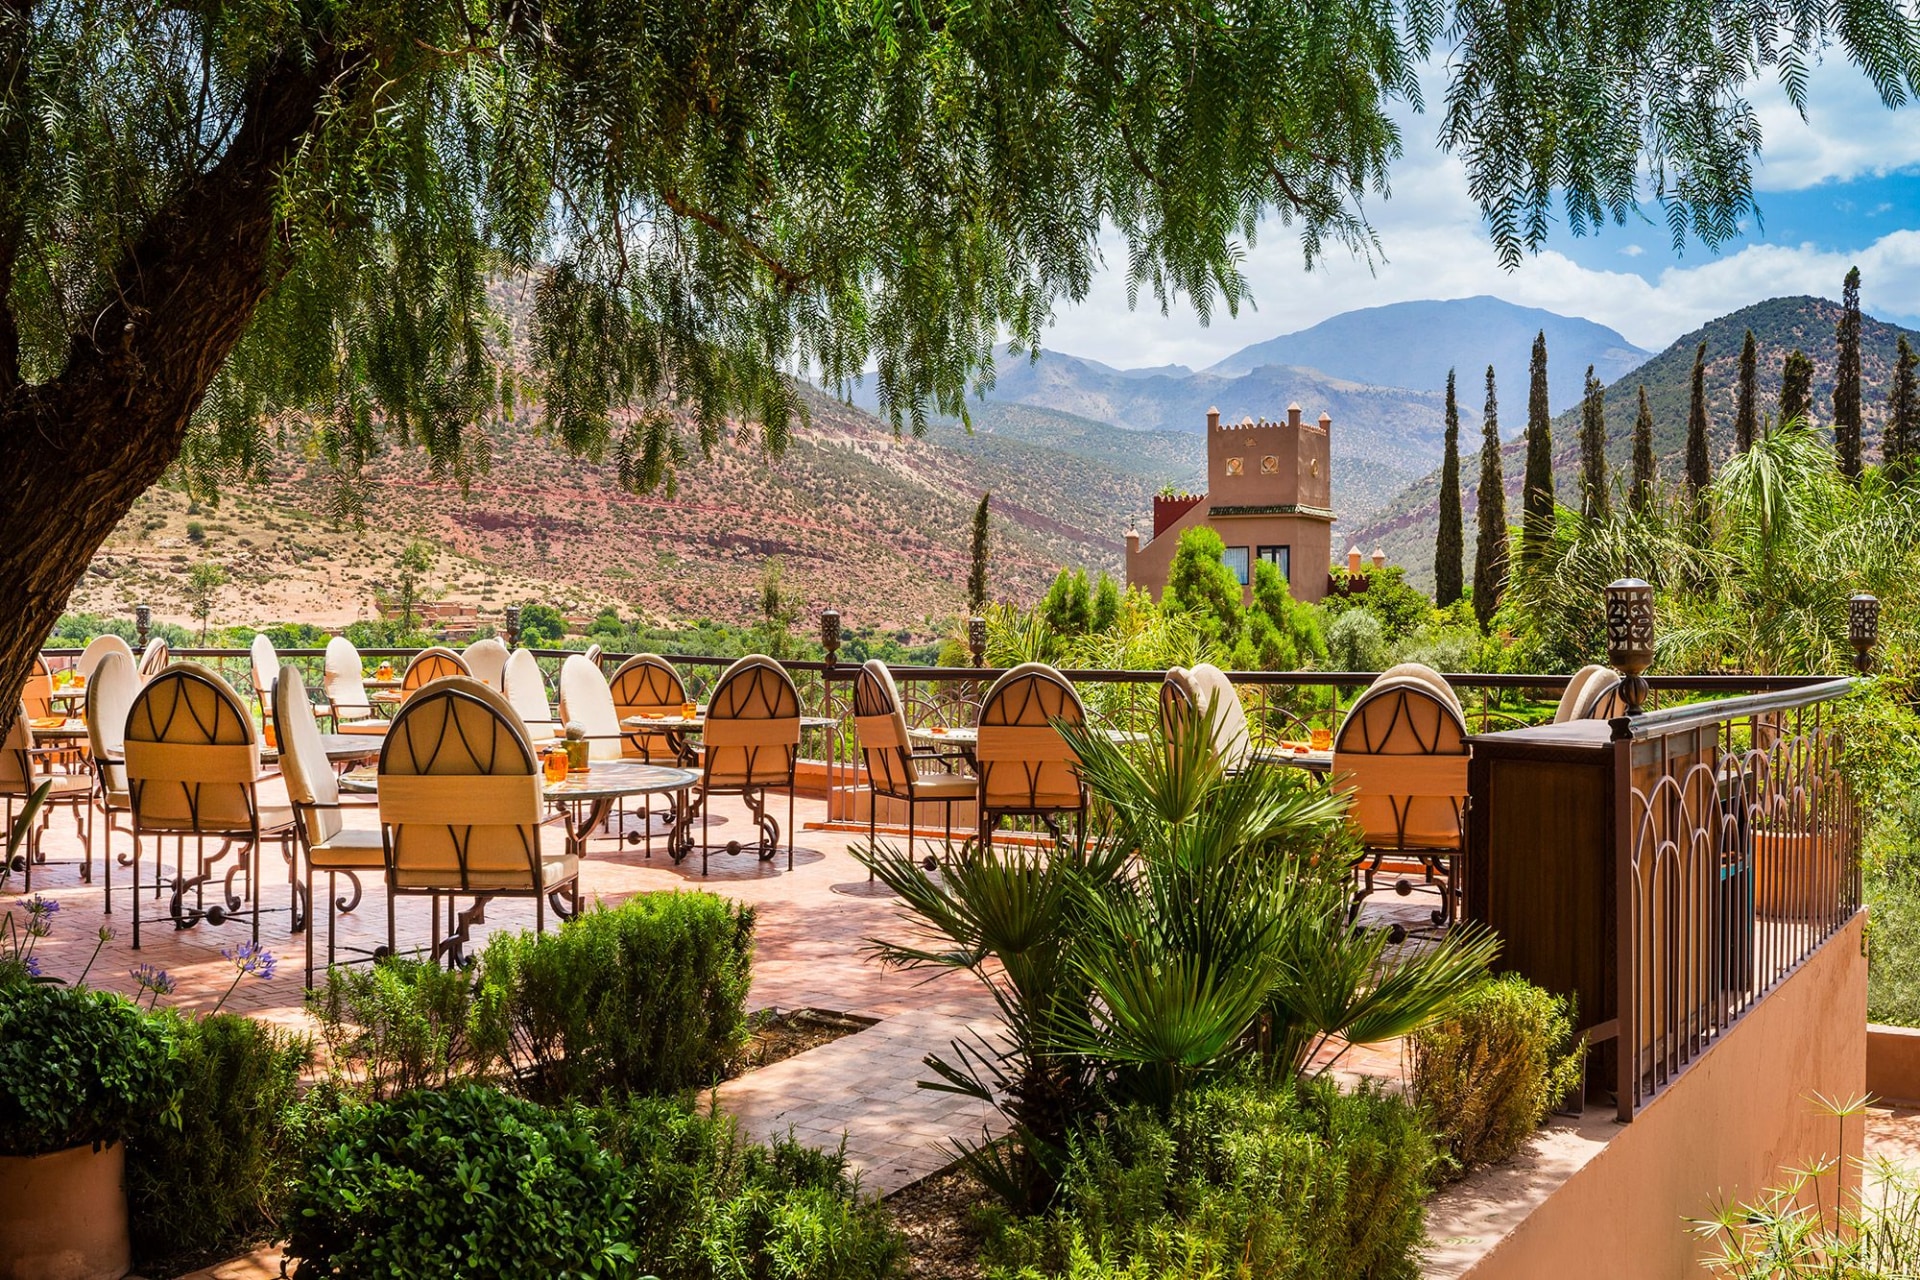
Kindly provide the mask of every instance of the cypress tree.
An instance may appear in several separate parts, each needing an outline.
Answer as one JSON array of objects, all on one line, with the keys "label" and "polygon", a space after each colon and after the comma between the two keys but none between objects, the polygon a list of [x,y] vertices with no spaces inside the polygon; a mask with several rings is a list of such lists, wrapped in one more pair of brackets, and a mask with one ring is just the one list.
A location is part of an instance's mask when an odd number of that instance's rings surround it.
[{"label": "cypress tree", "polygon": [[1753,446],[1757,433],[1757,350],[1754,336],[1750,328],[1745,335],[1740,359],[1735,422],[1735,448],[1738,453],[1745,453]]},{"label": "cypress tree", "polygon": [[1450,369],[1446,385],[1444,454],[1439,496],[1439,525],[1435,556],[1435,602],[1444,608],[1459,600],[1463,594],[1464,546],[1463,519],[1459,467],[1459,416],[1456,395],[1455,371]]},{"label": "cypress tree", "polygon": [[1697,538],[1704,538],[1706,530],[1706,490],[1711,480],[1711,464],[1708,445],[1709,431],[1705,397],[1704,355],[1708,345],[1703,341],[1698,347],[1692,373],[1686,450],[1685,473],[1689,509]]},{"label": "cypress tree", "polygon": [[1494,369],[1490,364],[1486,373],[1486,400],[1483,418],[1483,440],[1478,497],[1478,528],[1473,591],[1473,602],[1476,619],[1483,630],[1488,628],[1504,592],[1507,578],[1508,538]]},{"label": "cypress tree", "polygon": [[1916,390],[1915,368],[1920,359],[1913,351],[1906,336],[1902,333],[1898,339],[1893,382],[1890,394],[1888,421],[1882,444],[1884,470],[1890,479],[1902,485],[1913,479],[1920,467],[1920,394]]},{"label": "cypress tree", "polygon": [[1609,513],[1609,491],[1606,452],[1606,436],[1604,390],[1594,371],[1594,366],[1589,365],[1586,375],[1582,411],[1581,445],[1583,513],[1589,521],[1604,521]]},{"label": "cypress tree", "polygon": [[1547,352],[1543,330],[1537,334],[1532,353],[1523,500],[1522,559],[1530,563],[1544,549],[1551,537],[1555,502],[1547,370]]},{"label": "cypress tree", "polygon": [[1811,360],[1797,347],[1785,359],[1779,409],[1778,422],[1783,423],[1795,419],[1808,420],[1811,412],[1811,387],[1813,368]]},{"label": "cypress tree", "polygon": [[968,585],[968,602],[970,613],[976,617],[981,613],[986,603],[988,590],[989,534],[989,514],[990,492],[983,493],[972,520]]},{"label": "cypress tree", "polygon": [[1629,500],[1630,509],[1637,515],[1645,515],[1652,509],[1656,485],[1656,465],[1653,448],[1653,422],[1645,385],[1641,383],[1638,390],[1638,411],[1633,429],[1632,448],[1633,477]]},{"label": "cypress tree", "polygon": [[1834,425],[1837,457],[1842,474],[1857,482],[1862,470],[1861,368],[1861,316],[1859,298],[1860,273],[1857,267],[1851,268],[1844,280],[1842,310],[1836,333],[1838,364],[1834,397]]}]

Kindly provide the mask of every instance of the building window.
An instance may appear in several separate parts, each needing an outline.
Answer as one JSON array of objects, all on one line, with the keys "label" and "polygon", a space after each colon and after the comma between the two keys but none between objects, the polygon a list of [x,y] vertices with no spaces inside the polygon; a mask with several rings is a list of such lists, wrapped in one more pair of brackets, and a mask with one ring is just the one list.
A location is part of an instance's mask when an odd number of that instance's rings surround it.
[{"label": "building window", "polygon": [[1224,549],[1223,561],[1234,573],[1239,583],[1244,586],[1248,583],[1250,574],[1249,555],[1249,548],[1245,546],[1229,546]]},{"label": "building window", "polygon": [[1279,472],[1279,461],[1276,455],[1266,455],[1261,458],[1260,470],[1263,475],[1273,475]]},{"label": "building window", "polygon": [[1241,476],[1243,472],[1243,457],[1228,457],[1225,461],[1226,475],[1231,476]]},{"label": "building window", "polygon": [[1276,565],[1282,576],[1290,582],[1290,545],[1265,545],[1258,548],[1257,559]]}]

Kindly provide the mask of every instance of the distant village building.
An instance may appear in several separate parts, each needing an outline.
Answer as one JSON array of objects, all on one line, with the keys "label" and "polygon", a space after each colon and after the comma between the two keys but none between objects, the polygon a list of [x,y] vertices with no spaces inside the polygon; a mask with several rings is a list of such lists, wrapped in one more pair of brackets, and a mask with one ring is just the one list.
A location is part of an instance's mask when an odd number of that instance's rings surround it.
[{"label": "distant village building", "polygon": [[1273,562],[1287,578],[1294,598],[1317,602],[1328,593],[1334,514],[1330,504],[1329,415],[1322,413],[1317,424],[1303,423],[1300,405],[1292,404],[1285,422],[1245,419],[1238,424],[1222,423],[1217,408],[1207,416],[1208,492],[1201,494],[1162,495],[1155,497],[1152,538],[1143,544],[1137,529],[1126,534],[1126,574],[1129,585],[1142,587],[1158,598],[1164,587],[1181,534],[1192,528],[1209,524],[1226,543],[1226,561],[1249,593],[1254,561]]}]

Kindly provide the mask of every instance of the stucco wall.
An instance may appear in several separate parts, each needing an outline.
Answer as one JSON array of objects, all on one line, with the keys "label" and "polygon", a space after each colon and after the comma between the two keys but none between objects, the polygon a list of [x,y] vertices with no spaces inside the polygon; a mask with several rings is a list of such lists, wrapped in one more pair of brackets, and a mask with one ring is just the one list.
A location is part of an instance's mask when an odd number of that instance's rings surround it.
[{"label": "stucco wall", "polygon": [[1706,1275],[1697,1262],[1703,1248],[1684,1220],[1710,1216],[1718,1205],[1754,1197],[1784,1180],[1780,1170],[1844,1151],[1851,1172],[1862,1151],[1862,1120],[1839,1121],[1820,1114],[1811,1097],[1852,1098],[1866,1086],[1866,964],[1862,951],[1866,915],[1863,911],[1625,1126],[1596,1117],[1543,1134],[1519,1170],[1490,1170],[1435,1198],[1428,1233],[1436,1242],[1425,1275],[1480,1280],[1625,1280]]}]

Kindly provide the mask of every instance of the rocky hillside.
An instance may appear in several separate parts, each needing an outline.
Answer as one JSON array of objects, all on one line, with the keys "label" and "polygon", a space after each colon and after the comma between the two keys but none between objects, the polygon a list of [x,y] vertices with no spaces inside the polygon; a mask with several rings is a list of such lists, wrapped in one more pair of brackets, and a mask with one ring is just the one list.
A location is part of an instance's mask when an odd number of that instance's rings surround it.
[{"label": "rocky hillside", "polygon": [[492,468],[467,491],[430,477],[418,453],[392,452],[372,466],[365,528],[340,527],[324,516],[324,479],[310,460],[291,455],[272,484],[225,494],[217,507],[191,511],[183,495],[159,488],[147,494],[90,567],[69,608],[120,612],[147,600],[168,620],[186,621],[188,569],[201,558],[222,564],[232,580],[214,600],[214,621],[307,620],[330,625],[370,615],[396,581],[398,553],[411,538],[424,538],[437,549],[424,596],[492,611],[532,598],[588,613],[608,604],[665,622],[754,619],[758,579],[770,558],[782,560],[786,588],[808,610],[836,606],[850,622],[930,635],[962,608],[970,517],[983,489],[994,492],[993,591],[1004,598],[1033,599],[1064,564],[1119,571],[1124,528],[1165,479],[1184,479],[1194,467],[1169,441],[1146,435],[1108,443],[1111,428],[1040,414],[1028,422],[987,418],[971,438],[953,424],[936,425],[924,440],[900,439],[866,413],[815,394],[812,420],[781,459],[767,458],[750,428],[684,473],[676,498],[620,492],[611,469],[572,457],[523,430],[496,430]]},{"label": "rocky hillside", "polygon": [[[1769,299],[1721,317],[1684,336],[1643,365],[1606,387],[1610,474],[1621,492],[1630,476],[1631,433],[1640,385],[1645,385],[1654,422],[1655,451],[1663,484],[1676,485],[1681,481],[1692,364],[1699,343],[1707,343],[1706,379],[1712,452],[1716,466],[1732,453],[1739,356],[1747,329],[1756,335],[1759,409],[1764,420],[1777,410],[1783,361],[1796,346],[1814,361],[1813,419],[1830,428],[1837,359],[1833,337],[1841,309],[1837,302],[1807,295]],[[1395,563],[1406,564],[1411,580],[1429,590],[1432,584],[1432,551],[1437,530],[1437,471],[1421,478],[1346,536],[1369,550],[1379,545]],[[1920,346],[1920,334],[1865,316],[1861,332],[1863,428],[1869,459],[1877,455],[1899,334]],[[1557,484],[1564,494],[1578,468],[1578,406],[1553,420]],[[1463,477],[1471,559],[1473,514],[1477,509],[1478,413],[1463,414]],[[1502,434],[1514,437],[1524,429],[1526,387],[1501,385]],[[1524,445],[1510,438],[1503,459],[1510,517],[1516,518]],[[1478,410],[1484,395],[1476,388],[1473,395],[1462,394],[1463,406]]]}]

